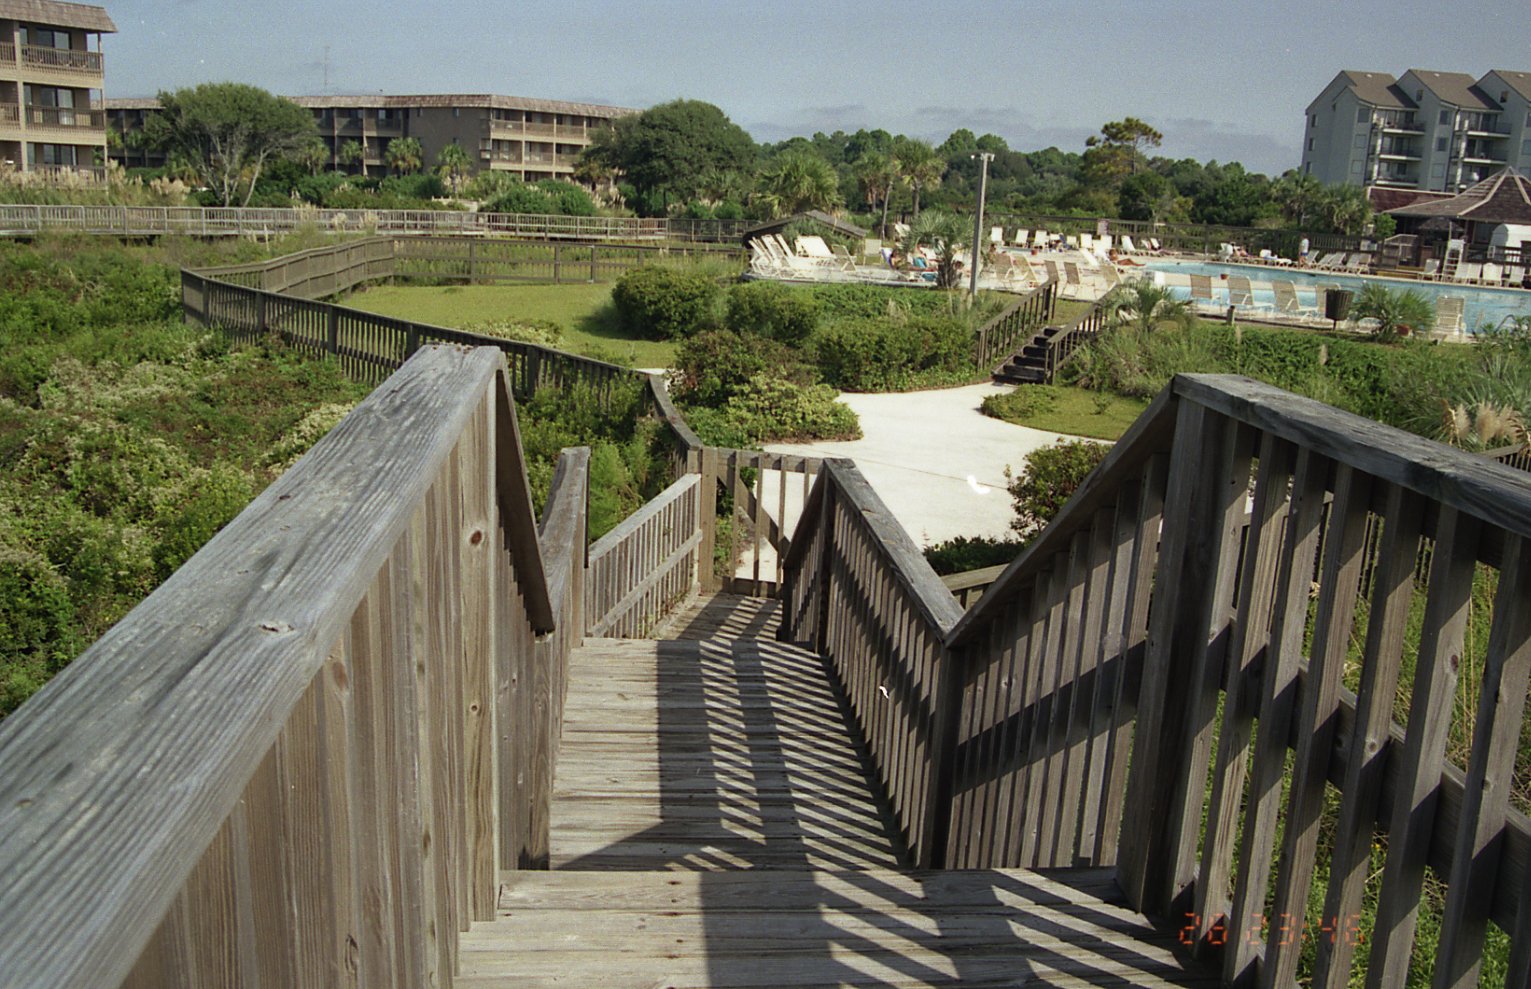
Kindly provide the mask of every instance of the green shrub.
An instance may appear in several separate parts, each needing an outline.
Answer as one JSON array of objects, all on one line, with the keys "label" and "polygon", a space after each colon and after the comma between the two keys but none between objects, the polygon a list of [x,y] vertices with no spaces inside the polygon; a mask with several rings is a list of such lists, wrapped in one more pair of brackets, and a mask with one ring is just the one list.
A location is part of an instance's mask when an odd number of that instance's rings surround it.
[{"label": "green shrub", "polygon": [[754,377],[766,373],[798,385],[817,384],[817,375],[799,353],[774,340],[727,331],[713,331],[699,334],[681,343],[677,350],[669,385],[675,400],[690,409],[697,407],[721,408]]},{"label": "green shrub", "polygon": [[838,401],[835,390],[825,385],[803,386],[763,373],[753,377],[729,400],[722,410],[724,420],[735,425],[756,443],[778,440],[824,439],[831,440],[860,439],[861,433],[857,416],[849,407]]},{"label": "green shrub", "polygon": [[481,205],[484,212],[495,213],[515,213],[545,215],[554,213],[554,206],[551,198],[541,190],[534,186],[519,182],[507,186],[495,196]]},{"label": "green shrub", "polygon": [[718,283],[706,274],[667,267],[649,265],[630,270],[618,280],[612,291],[613,303],[625,331],[653,339],[673,339],[689,337],[714,326],[720,291]]},{"label": "green shrub", "polygon": [[937,574],[948,575],[1008,564],[1019,554],[1024,544],[1017,540],[986,537],[973,537],[959,536],[926,548],[924,552],[925,557]]},{"label": "green shrub", "polygon": [[449,191],[441,176],[433,172],[423,172],[414,174],[385,177],[378,184],[379,195],[424,200],[447,198]]},{"label": "green shrub", "polygon": [[595,216],[597,212],[595,203],[588,192],[579,185],[566,181],[551,179],[545,179],[536,183],[536,188],[546,196],[553,212],[559,215],[578,216]]},{"label": "green shrub", "polygon": [[844,390],[870,392],[907,389],[919,384],[972,374],[971,331],[960,321],[950,317],[922,316],[899,321],[874,318],[846,319],[821,327],[811,341],[817,365],[826,382]]},{"label": "green shrub", "polygon": [[813,333],[818,321],[818,306],[811,295],[796,292],[779,283],[767,281],[740,282],[729,288],[725,324],[735,332],[769,337],[790,345],[799,345]]},{"label": "green shrub", "polygon": [[981,412],[991,417],[1012,422],[1019,421],[1044,413],[1056,410],[1059,400],[1058,388],[1050,385],[1021,385],[1011,392],[986,396],[981,403]]},{"label": "green shrub", "polygon": [[1018,477],[1012,477],[1007,469],[1007,488],[1013,500],[1016,514],[1011,527],[1023,539],[1028,539],[1041,531],[1071,497],[1091,471],[1099,464],[1109,450],[1105,444],[1073,440],[1059,440],[1054,446],[1038,448],[1026,457],[1024,472]]},{"label": "green shrub", "polygon": [[466,332],[553,348],[561,348],[564,329],[557,323],[546,319],[509,319],[468,323],[461,328]]},{"label": "green shrub", "polygon": [[215,464],[211,468],[193,471],[167,492],[158,505],[155,521],[158,538],[153,554],[157,577],[165,579],[194,554],[225,525],[241,512],[254,496],[255,490],[250,478],[238,468],[228,464]]},{"label": "green shrub", "polygon": [[65,580],[39,554],[0,541],[0,629],[0,717],[10,713],[36,691],[74,656],[79,647],[75,632],[75,610]]}]

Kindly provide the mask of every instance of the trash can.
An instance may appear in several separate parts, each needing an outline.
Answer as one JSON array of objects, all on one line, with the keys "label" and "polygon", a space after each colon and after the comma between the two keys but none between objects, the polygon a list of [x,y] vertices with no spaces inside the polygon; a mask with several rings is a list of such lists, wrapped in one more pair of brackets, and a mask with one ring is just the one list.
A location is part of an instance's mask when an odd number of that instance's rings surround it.
[{"label": "trash can", "polygon": [[1326,294],[1324,316],[1332,321],[1336,322],[1346,319],[1355,293],[1349,290],[1337,289],[1332,289]]}]

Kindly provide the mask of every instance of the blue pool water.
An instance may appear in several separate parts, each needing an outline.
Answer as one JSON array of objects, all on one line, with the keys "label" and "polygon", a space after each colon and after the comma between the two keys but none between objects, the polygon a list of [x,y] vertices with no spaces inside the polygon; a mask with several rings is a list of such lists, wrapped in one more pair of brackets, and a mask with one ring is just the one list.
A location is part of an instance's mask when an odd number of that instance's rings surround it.
[{"label": "blue pool water", "polygon": [[1351,274],[1290,268],[1163,260],[1146,260],[1145,270],[1188,275],[1211,275],[1214,304],[1224,309],[1228,304],[1228,283],[1222,275],[1244,275],[1251,280],[1254,309],[1275,309],[1275,297],[1270,283],[1274,281],[1290,281],[1296,289],[1300,305],[1305,309],[1317,308],[1317,288],[1336,286],[1358,292],[1368,281],[1379,281],[1395,289],[1410,289],[1424,295],[1433,305],[1442,295],[1464,299],[1464,328],[1470,333],[1485,323],[1499,325],[1506,317],[1531,315],[1531,292],[1523,290],[1495,289],[1434,282],[1371,278]]}]

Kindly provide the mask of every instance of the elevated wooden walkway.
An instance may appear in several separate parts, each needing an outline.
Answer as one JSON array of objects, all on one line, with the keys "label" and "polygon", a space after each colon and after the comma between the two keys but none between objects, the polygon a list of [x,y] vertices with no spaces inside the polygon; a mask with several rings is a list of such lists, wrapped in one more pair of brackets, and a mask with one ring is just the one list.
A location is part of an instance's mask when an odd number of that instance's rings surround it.
[{"label": "elevated wooden walkway", "polygon": [[700,599],[664,626],[668,641],[589,639],[571,654],[568,695],[551,810],[551,872],[503,873],[496,921],[475,924],[461,941],[462,986],[1017,986],[1198,985],[1174,956],[1175,932],[1158,930],[1122,906],[1110,870],[902,870],[907,853],[876,796],[875,778],[824,661],[813,652],[775,641],[777,602],[721,595]]}]

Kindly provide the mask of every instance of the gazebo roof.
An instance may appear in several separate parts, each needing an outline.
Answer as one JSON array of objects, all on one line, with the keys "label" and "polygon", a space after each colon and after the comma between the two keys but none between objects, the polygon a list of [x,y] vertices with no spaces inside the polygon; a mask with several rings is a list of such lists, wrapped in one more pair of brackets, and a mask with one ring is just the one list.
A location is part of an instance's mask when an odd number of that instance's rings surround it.
[{"label": "gazebo roof", "polygon": [[1531,180],[1509,167],[1450,198],[1413,204],[1388,211],[1391,215],[1400,217],[1447,218],[1487,223],[1531,224]]},{"label": "gazebo roof", "polygon": [[812,220],[848,237],[863,238],[869,234],[867,230],[819,210],[809,210],[768,221],[746,228],[743,232],[743,239],[747,241],[758,235],[779,231],[791,224],[804,220]]}]

